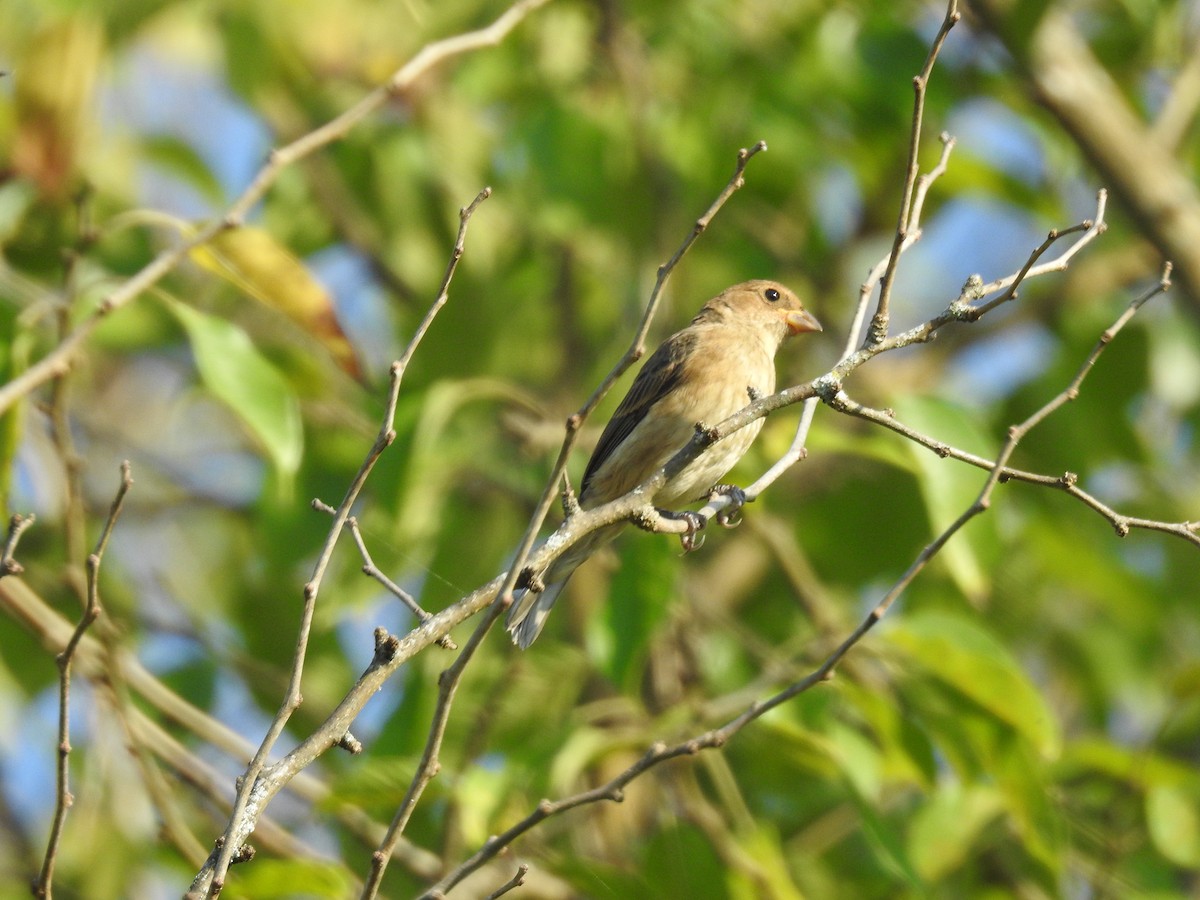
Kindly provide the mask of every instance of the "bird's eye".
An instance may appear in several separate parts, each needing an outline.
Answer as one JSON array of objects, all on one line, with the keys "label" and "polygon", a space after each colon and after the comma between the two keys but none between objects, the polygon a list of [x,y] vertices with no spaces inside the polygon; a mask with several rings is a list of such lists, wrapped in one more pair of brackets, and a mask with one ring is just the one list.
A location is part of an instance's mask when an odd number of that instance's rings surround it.
[{"label": "bird's eye", "polygon": [[768,301],[773,303],[778,301],[781,295],[777,289],[771,288],[765,289],[764,296]]}]

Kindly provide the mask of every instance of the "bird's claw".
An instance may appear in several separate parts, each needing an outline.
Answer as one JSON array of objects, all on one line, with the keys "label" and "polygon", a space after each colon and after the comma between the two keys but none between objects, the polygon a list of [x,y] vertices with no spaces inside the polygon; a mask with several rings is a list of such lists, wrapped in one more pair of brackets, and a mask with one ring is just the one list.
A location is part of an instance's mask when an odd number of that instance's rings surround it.
[{"label": "bird's claw", "polygon": [[703,531],[707,523],[707,518],[701,514],[693,511],[684,511],[676,515],[687,524],[687,531],[680,536],[681,545],[685,553],[697,550],[703,545],[705,538]]},{"label": "bird's claw", "polygon": [[741,524],[742,519],[741,511],[747,501],[746,495],[743,489],[729,483],[715,486],[710,493],[710,499],[721,497],[727,498],[729,505],[717,512],[716,519],[721,526],[728,528],[734,528]]},{"label": "bird's claw", "polygon": [[699,549],[703,545],[705,537],[703,531],[707,524],[707,517],[700,513],[693,511],[673,511],[658,509],[658,514],[667,519],[674,521],[681,521],[685,523],[686,531],[680,534],[681,545],[685,553]]}]

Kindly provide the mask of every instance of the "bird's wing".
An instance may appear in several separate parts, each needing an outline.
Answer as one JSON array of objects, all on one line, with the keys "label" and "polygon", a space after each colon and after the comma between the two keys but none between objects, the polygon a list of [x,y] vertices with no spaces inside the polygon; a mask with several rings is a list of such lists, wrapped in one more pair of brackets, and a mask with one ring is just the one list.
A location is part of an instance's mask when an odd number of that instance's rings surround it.
[{"label": "bird's wing", "polygon": [[683,364],[692,351],[696,338],[695,333],[685,330],[666,340],[647,360],[602,433],[586,469],[580,487],[580,497],[586,496],[591,478],[644,418],[652,406],[672,391],[683,375]]}]

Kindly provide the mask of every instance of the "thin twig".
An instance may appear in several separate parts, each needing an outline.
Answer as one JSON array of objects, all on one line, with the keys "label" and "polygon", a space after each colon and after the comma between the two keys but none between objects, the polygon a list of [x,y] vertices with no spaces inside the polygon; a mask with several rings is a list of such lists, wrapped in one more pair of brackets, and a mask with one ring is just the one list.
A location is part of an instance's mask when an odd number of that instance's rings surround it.
[{"label": "thin twig", "polygon": [[[518,574],[554,496],[554,488],[563,471],[572,440],[570,436],[565,441],[558,465],[547,484],[546,494],[512,569],[468,595],[457,604],[435,614],[403,638],[378,635],[376,658],[322,725],[283,759],[268,769],[260,768],[254,798],[256,809],[263,809],[288,780],[343,736],[366,702],[401,665],[455,626],[489,605],[488,626],[503,612],[503,606],[495,602],[499,596],[510,595]],[[724,203],[742,183],[742,173],[749,158],[765,147],[761,144],[739,153],[737,172],[718,199],[697,222],[694,231],[660,272],[660,280],[665,283],[666,276]],[[486,631],[486,625],[482,623],[462,652],[468,660]],[[622,509],[611,503],[604,513],[614,521],[629,517],[634,506]],[[191,896],[212,880],[207,864],[193,883]],[[396,403],[395,387],[391,397],[389,420]],[[245,826],[250,826],[253,816],[245,816]]]},{"label": "thin twig", "polygon": [[646,338],[660,302],[662,291],[675,267],[733,194],[744,185],[744,173],[749,160],[757,154],[767,150],[766,141],[760,141],[750,148],[739,149],[733,176],[710,206],[696,221],[692,229],[672,256],[657,269],[656,279],[637,331],[626,352],[580,408],[567,419],[565,437],[555,464],[547,481],[547,488],[540,500],[518,553],[518,564],[513,567],[515,571],[520,571],[522,558],[527,554],[542,526],[565,475],[568,460],[580,429],[620,376],[644,354]]},{"label": "thin twig", "polygon": [[556,801],[542,800],[531,813],[503,833],[488,839],[478,851],[450,872],[421,896],[427,900],[443,894],[545,819],[588,804],[604,801],[621,802],[625,787],[650,769],[669,760],[724,746],[736,734],[769,711],[830,678],[847,653],[880,621],[926,565],[966,523],[989,508],[993,491],[1007,469],[1007,462],[1018,443],[1049,415],[1076,396],[1082,383],[1104,349],[1143,304],[1169,287],[1170,267],[1168,263],[1157,285],[1134,300],[1111,327],[1105,331],[1071,383],[1061,392],[1023,422],[1010,428],[1006,441],[989,467],[989,473],[975,501],[924,548],[909,567],[867,616],[815,670],[764,700],[755,702],[724,725],[673,745],[656,743],[635,763],[603,785]]},{"label": "thin twig", "polygon": [[495,900],[518,887],[523,885],[529,869],[528,864],[520,864],[515,874],[510,880],[488,895],[484,900]]},{"label": "thin twig", "polygon": [[[172,737],[158,719],[170,720],[208,745],[236,760],[249,759],[257,747],[162,684],[130,651],[103,646],[90,631],[77,646],[73,666],[74,677],[82,676],[99,685],[113,679],[123,689],[130,690],[155,713],[156,719],[141,710],[141,703],[130,703],[121,708],[128,717],[134,745],[148,749],[185,781],[194,785],[214,806],[230,806],[226,796],[227,779]],[[75,627],[20,579],[0,580],[0,608],[23,627],[51,654],[59,654],[68,644]],[[374,846],[385,829],[356,807],[335,805],[334,816],[366,846]],[[303,770],[288,780],[287,787],[297,797],[322,808],[329,808],[332,790],[325,782]],[[440,869],[436,856],[407,843],[398,848],[397,858],[417,876],[426,879],[435,877]],[[286,832],[264,815],[255,829],[265,848],[285,851]]]},{"label": "thin twig", "polygon": [[604,398],[615,382],[630,366],[644,355],[646,338],[660,302],[662,293],[670,276],[678,264],[721,209],[737,190],[744,186],[744,173],[750,159],[759,153],[767,150],[766,141],[759,141],[752,147],[739,150],[733,175],[721,192],[694,224],[692,229],[671,257],[658,268],[654,285],[638,328],[627,351],[603,380],[584,404],[568,421],[568,428],[575,432]]},{"label": "thin twig", "polygon": [[[753,402],[714,426],[696,431],[692,439],[659,469],[624,497],[587,510],[577,510],[556,531],[553,540],[542,544],[528,556],[527,566],[539,572],[586,534],[619,521],[633,520],[646,529],[676,533],[686,526],[657,515],[646,499],[653,496],[664,484],[714,444],[772,412],[816,396],[828,403],[833,403],[846,378],[873,358],[887,352],[932,340],[938,331],[954,323],[973,323],[983,315],[970,301],[978,299],[978,294],[965,292],[941,313],[928,320],[874,344],[867,342],[842,359],[828,372],[807,382],[789,387]],[[1102,191],[1097,208],[1097,218],[1087,224],[1064,255],[1071,254],[1075,245],[1089,242],[1106,227],[1103,217],[1104,199]],[[1078,233],[1080,229],[1070,228],[1062,233]],[[1025,276],[1032,277],[1037,266]]]},{"label": "thin twig", "polygon": [[55,864],[68,810],[74,801],[69,784],[69,757],[71,750],[69,739],[69,706],[72,663],[77,649],[86,632],[102,613],[98,583],[101,563],[111,535],[123,506],[125,497],[133,483],[130,464],[126,459],[121,466],[121,481],[95,549],[87,558],[87,601],[80,619],[63,651],[56,658],[59,674],[59,701],[56,785],[56,803],[45,854],[39,876],[33,887],[34,897],[52,899]]},{"label": "thin twig", "polygon": [[[110,683],[112,708],[123,733],[126,746],[138,767],[146,794],[160,820],[159,833],[163,840],[173,846],[186,863],[196,867],[200,866],[207,855],[207,850],[193,832],[181,807],[182,802],[175,792],[176,780],[165,775],[155,758],[160,742],[141,733],[135,722],[135,715],[143,715],[133,704],[128,687],[122,676],[117,653],[107,660],[112,677]],[[194,756],[187,766],[177,770],[180,776],[189,783],[195,783],[197,769],[193,765],[204,765]]]},{"label": "thin twig", "polygon": [[[978,296],[984,297],[1002,289],[1014,292],[1020,283],[1031,278],[1066,270],[1072,258],[1107,229],[1105,216],[1108,194],[1107,190],[1102,189],[1097,192],[1097,211],[1094,219],[1085,221],[1069,228],[1051,233],[1040,252],[1035,250],[1027,264],[1017,273],[977,287]],[[1082,237],[1072,242],[1058,257],[1040,264],[1032,264],[1042,255],[1049,244],[1064,236],[1083,231]],[[1007,293],[1003,299],[1010,299]],[[993,300],[988,306],[995,305]]]},{"label": "thin twig", "polygon": [[[375,564],[367,546],[356,516],[349,516],[345,522],[345,527],[350,533],[363,560],[362,572],[378,582],[405,605],[422,624],[431,619],[431,614],[424,610],[412,595],[397,584]],[[337,509],[315,498],[311,503],[314,509],[332,515],[337,515]],[[447,634],[438,639],[437,644],[448,650],[457,650],[457,645]]]},{"label": "thin twig", "polygon": [[[326,570],[351,509],[379,457],[395,441],[394,419],[402,380],[409,362],[437,314],[447,301],[449,287],[464,250],[467,227],[473,213],[492,191],[485,187],[459,214],[460,222],[455,244],[436,298],[398,360],[392,364],[390,390],[379,433],[337,510],[333,523],[308,583],[304,586],[301,618],[287,691],[278,711],[254,757],[243,774],[228,825],[214,852],[193,881],[189,896],[214,898],[220,894],[228,868],[243,842],[252,831],[259,812],[254,801],[261,802],[263,794],[254,795],[267,758],[291,716],[301,703],[300,688],[316,600]],[[335,739],[340,742],[347,734],[344,729]]]},{"label": "thin twig", "polygon": [[[54,377],[48,411],[51,438],[63,473],[62,527],[67,563],[65,571],[66,579],[78,597],[81,609],[87,605],[87,577],[84,569],[87,541],[87,518],[82,485],[83,461],[76,449],[70,414],[70,399],[71,381],[65,371]],[[64,253],[62,297],[52,306],[55,324],[60,341],[68,335],[72,326],[72,310],[78,298],[80,262],[95,240],[95,234],[90,225],[90,191],[85,188],[75,196],[75,211],[77,219],[75,241]]]},{"label": "thin twig", "polygon": [[868,344],[875,344],[884,340],[888,333],[890,313],[890,300],[901,251],[909,233],[914,190],[919,170],[919,154],[922,122],[928,82],[940,51],[948,34],[961,17],[956,0],[949,0],[946,12],[938,32],[932,43],[922,70],[913,80],[914,104],[905,177],[893,246],[880,286],[880,295],[866,339]]},{"label": "thin twig", "polygon": [[646,336],[660,300],[662,291],[672,271],[732,195],[744,185],[744,172],[749,159],[766,149],[766,143],[761,141],[751,148],[739,150],[734,175],[699,219],[672,257],[658,269],[657,278],[638,330],[626,353],[580,409],[568,419],[565,436],[556,464],[546,482],[546,486],[513,561],[491,606],[478,624],[458,657],[440,676],[437,705],[422,755],[405,796],[398,808],[384,840],[372,856],[371,872],[361,896],[365,900],[376,897],[395,843],[402,835],[421,795],[440,769],[439,754],[456,692],[466,668],[496,620],[510,603],[513,590],[555,496],[574,442],[581,426],[620,375],[644,353]]},{"label": "thin twig", "polygon": [[[746,501],[751,502],[788,470],[806,457],[806,440],[820,399],[815,397],[804,401],[799,422],[788,450],[745,490]],[[898,251],[901,255],[918,241],[923,234],[920,224],[926,198],[931,185],[947,171],[950,156],[956,144],[955,138],[944,132],[938,137],[943,147],[937,164],[917,179],[916,190],[908,220],[909,225],[905,238]],[[884,273],[891,256],[890,251],[871,271],[861,287],[858,304],[841,353],[842,359],[851,354],[861,341],[861,331],[873,290]],[[716,496],[699,513],[711,518],[726,507],[730,501],[726,496]]]},{"label": "thin twig", "polygon": [[36,519],[35,515],[14,514],[10,517],[7,535],[0,558],[0,578],[9,575],[19,574],[24,571],[23,566],[15,559],[15,555],[19,541],[25,531],[35,523]]},{"label": "thin twig", "polygon": [[[661,484],[719,439],[773,411],[818,395],[829,402],[841,388],[842,380],[875,356],[901,347],[929,340],[937,331],[951,323],[971,320],[957,306],[958,300],[939,315],[900,334],[893,335],[874,348],[860,348],[826,374],[756,401],[712,429],[700,433],[661,469],[626,496],[594,509],[580,510],[559,528],[553,545],[543,544],[528,554],[527,565],[540,569],[586,534],[608,524],[634,519],[647,513],[645,497],[653,494]],[[344,735],[365,704],[401,666],[465,620],[493,605],[506,582],[511,585],[515,566],[441,611],[402,637],[381,636],[375,657],[324,723],[277,763],[261,770],[254,798],[256,810],[262,810],[285,785]],[[254,817],[246,816],[244,825],[249,828]]]},{"label": "thin twig", "polygon": [[[545,487],[516,552],[513,563],[495,600],[498,608],[505,608],[512,603],[512,591],[533,547],[558,492],[558,485],[565,482],[568,461],[582,426],[616,381],[645,351],[645,340],[659,303],[662,291],[672,271],[732,195],[744,185],[744,173],[750,158],[768,149],[765,141],[760,141],[748,149],[742,148],[738,152],[733,176],[706,211],[697,219],[691,231],[668,261],[658,268],[656,280],[636,334],[627,351],[580,408],[567,419],[565,436]],[[573,498],[569,488],[564,496],[569,500]]]}]

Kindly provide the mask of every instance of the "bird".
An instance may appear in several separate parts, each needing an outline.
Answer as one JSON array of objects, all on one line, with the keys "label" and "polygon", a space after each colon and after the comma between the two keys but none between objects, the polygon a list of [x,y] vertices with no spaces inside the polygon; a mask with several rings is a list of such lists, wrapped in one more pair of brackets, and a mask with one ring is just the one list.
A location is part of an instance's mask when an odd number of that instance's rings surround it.
[{"label": "bird", "polygon": [[[667,338],[647,359],[600,436],[580,483],[578,502],[581,509],[591,509],[623,496],[653,475],[692,439],[698,427],[716,425],[754,400],[775,392],[774,356],[784,340],[794,335],[822,331],[821,325],[790,289],[772,280],[750,280],[731,286],[706,302],[688,326]],[[659,488],[651,500],[662,515],[688,522],[684,549],[698,547],[693,535],[706,523],[698,513],[670,509],[720,493],[728,494],[736,507],[746,498],[739,488],[718,483],[748,450],[764,423],[761,417],[709,447]],[[585,535],[535,577],[524,579],[528,585],[513,600],[505,624],[514,644],[525,650],[538,637],[549,613],[575,569],[619,532],[626,523],[615,523]]]}]

